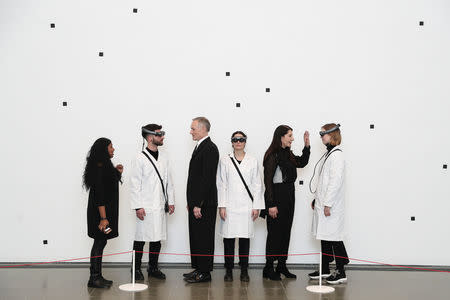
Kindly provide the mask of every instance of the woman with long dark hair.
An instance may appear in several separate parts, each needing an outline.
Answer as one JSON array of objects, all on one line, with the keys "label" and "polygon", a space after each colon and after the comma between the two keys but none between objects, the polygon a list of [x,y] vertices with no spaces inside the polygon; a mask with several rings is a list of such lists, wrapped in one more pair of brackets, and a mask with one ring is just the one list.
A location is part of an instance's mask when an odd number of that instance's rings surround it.
[{"label": "woman with long dark hair", "polygon": [[122,164],[114,167],[111,161],[115,151],[110,140],[106,138],[99,138],[93,144],[86,158],[86,164],[83,177],[83,185],[89,194],[87,213],[88,236],[95,239],[91,250],[90,267],[90,276],[87,287],[104,288],[112,286],[112,281],[103,278],[102,273],[102,259],[103,251],[108,239],[114,238],[118,236],[118,219],[119,197],[119,189],[118,184],[121,179],[121,174],[123,170]]},{"label": "woman with long dark hair", "polygon": [[[304,141],[305,145],[301,156],[294,155],[291,149],[291,145],[294,140],[292,128],[286,125],[280,125],[275,130],[272,141],[264,156],[263,167],[264,165],[265,200],[266,208],[260,216],[264,217],[267,215],[267,230],[268,232],[266,244],[266,264],[263,271],[263,277],[273,280],[281,280],[280,273],[289,278],[297,278],[287,268],[286,263],[290,239],[290,234],[293,220],[295,204],[295,192],[294,183],[297,177],[297,168],[303,168],[308,164],[310,153],[310,147],[309,134],[306,130],[304,134]],[[278,263],[275,271],[274,269],[274,263],[277,259]]]}]

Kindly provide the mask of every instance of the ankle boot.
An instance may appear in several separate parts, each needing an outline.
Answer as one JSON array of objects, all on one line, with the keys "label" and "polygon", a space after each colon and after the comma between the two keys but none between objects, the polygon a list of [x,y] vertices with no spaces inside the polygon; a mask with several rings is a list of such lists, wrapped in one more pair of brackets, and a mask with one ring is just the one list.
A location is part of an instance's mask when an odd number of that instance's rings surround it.
[{"label": "ankle boot", "polygon": [[288,270],[285,262],[279,262],[276,269],[276,271],[279,275],[280,273],[282,274],[287,278],[296,278],[298,277],[294,274],[293,274]]},{"label": "ankle boot", "polygon": [[233,281],[233,276],[232,269],[227,268],[226,271],[226,273],[224,277],[224,281],[229,282]]},{"label": "ankle boot", "polygon": [[90,259],[90,277],[88,283],[88,287],[99,288],[107,288],[111,286],[112,285],[107,284],[103,278],[101,274],[101,258],[97,257],[95,257]]},{"label": "ankle boot", "polygon": [[277,281],[281,280],[280,274],[274,271],[273,265],[273,261],[272,263],[266,263],[266,264],[263,270],[263,278],[267,278],[271,280]]},{"label": "ankle boot", "polygon": [[249,282],[250,278],[249,277],[247,268],[243,268],[245,269],[241,269],[240,281],[241,280],[243,282]]}]

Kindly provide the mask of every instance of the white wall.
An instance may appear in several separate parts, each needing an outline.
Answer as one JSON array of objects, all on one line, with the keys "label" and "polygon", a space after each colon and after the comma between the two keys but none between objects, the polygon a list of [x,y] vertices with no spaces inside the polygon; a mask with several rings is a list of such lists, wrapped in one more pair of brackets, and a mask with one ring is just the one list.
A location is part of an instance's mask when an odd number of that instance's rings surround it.
[{"label": "white wall", "polygon": [[[189,161],[194,145],[189,134],[190,119],[203,114],[212,121],[211,135],[222,155],[230,150],[229,135],[239,128],[249,135],[247,151],[261,160],[277,124],[288,124],[294,128],[295,138],[294,152],[301,153],[303,130],[310,130],[312,135],[312,153],[310,164],[298,173],[305,186],[296,185],[296,207],[290,253],[317,252],[320,244],[309,236],[311,217],[309,203],[312,198],[307,188],[314,164],[324,151],[317,133],[325,122],[341,122],[347,160],[348,252],[351,257],[400,264],[450,265],[450,258],[444,249],[450,247],[449,194],[449,173],[442,166],[449,163],[450,61],[450,3],[445,0],[383,0],[301,1],[231,0],[113,1],[1,0],[0,5],[0,39],[1,163],[0,262],[36,261],[87,256],[92,242],[86,235],[86,213],[87,195],[80,186],[86,153],[95,139],[102,136],[111,138],[116,148],[115,163],[124,163],[126,178],[131,160],[141,148],[140,126],[152,122],[161,123],[167,132],[165,149],[171,157],[176,188],[176,213],[169,220],[169,239],[162,249],[167,252],[189,253],[185,189]],[[131,249],[135,219],[128,203],[128,188],[125,182],[120,193],[120,237],[107,243],[106,254]],[[251,245],[251,254],[264,254],[266,228],[261,218]],[[319,257],[298,256],[288,259],[292,263],[315,263]],[[161,256],[163,262],[188,262],[188,256]],[[107,257],[106,261],[129,261],[129,255]],[[216,254],[223,254],[222,241],[216,236]],[[250,262],[262,262],[264,258],[252,258]]]}]

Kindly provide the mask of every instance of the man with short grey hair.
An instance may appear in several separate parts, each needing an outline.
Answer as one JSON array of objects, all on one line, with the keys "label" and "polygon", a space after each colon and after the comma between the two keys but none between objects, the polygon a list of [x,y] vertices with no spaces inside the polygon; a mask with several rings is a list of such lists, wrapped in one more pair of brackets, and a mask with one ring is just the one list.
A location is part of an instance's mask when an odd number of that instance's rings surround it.
[{"label": "man with short grey hair", "polygon": [[211,281],[211,272],[213,268],[213,261],[216,217],[217,213],[217,192],[216,179],[219,157],[219,153],[217,147],[211,140],[209,136],[210,124],[209,120],[204,117],[198,117],[193,119],[190,133],[197,144],[195,148],[190,161],[187,188],[187,207],[189,214],[189,232],[191,256],[191,265],[194,270],[183,275],[188,283],[195,283]]}]

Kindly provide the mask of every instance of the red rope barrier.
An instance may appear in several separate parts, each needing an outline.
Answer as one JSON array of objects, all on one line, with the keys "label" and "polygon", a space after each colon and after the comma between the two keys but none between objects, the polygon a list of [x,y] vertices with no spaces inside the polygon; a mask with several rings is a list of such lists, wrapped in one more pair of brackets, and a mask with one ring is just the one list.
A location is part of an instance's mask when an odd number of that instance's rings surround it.
[{"label": "red rope barrier", "polygon": [[125,251],[127,252],[114,253],[110,254],[106,254],[99,256],[86,257],[69,259],[62,260],[58,260],[46,262],[33,263],[27,264],[14,265],[0,266],[0,268],[20,267],[27,266],[32,266],[39,265],[56,263],[63,262],[67,262],[71,261],[88,259],[93,258],[118,255],[134,252],[132,251]]},{"label": "red rope barrier", "polygon": [[[320,252],[310,253],[292,254],[270,255],[261,254],[247,255],[230,255],[200,254],[178,253],[156,252],[135,251],[135,252],[140,253],[158,254],[163,255],[186,256],[196,256],[231,257],[262,257],[297,256],[320,255]],[[363,262],[394,267],[401,268],[423,271],[429,271],[445,273],[450,273],[450,271],[434,269],[408,266],[391,264],[373,261],[339,256],[323,253],[323,255],[328,256],[347,259],[355,261]],[[78,260],[83,260],[93,258],[111,256],[132,253],[133,251],[124,251],[126,252],[121,252],[109,254],[105,254],[101,256],[86,257],[61,260],[56,260],[54,261],[14,265],[0,266],[0,268],[7,268],[39,265],[56,263],[73,261]]]}]

